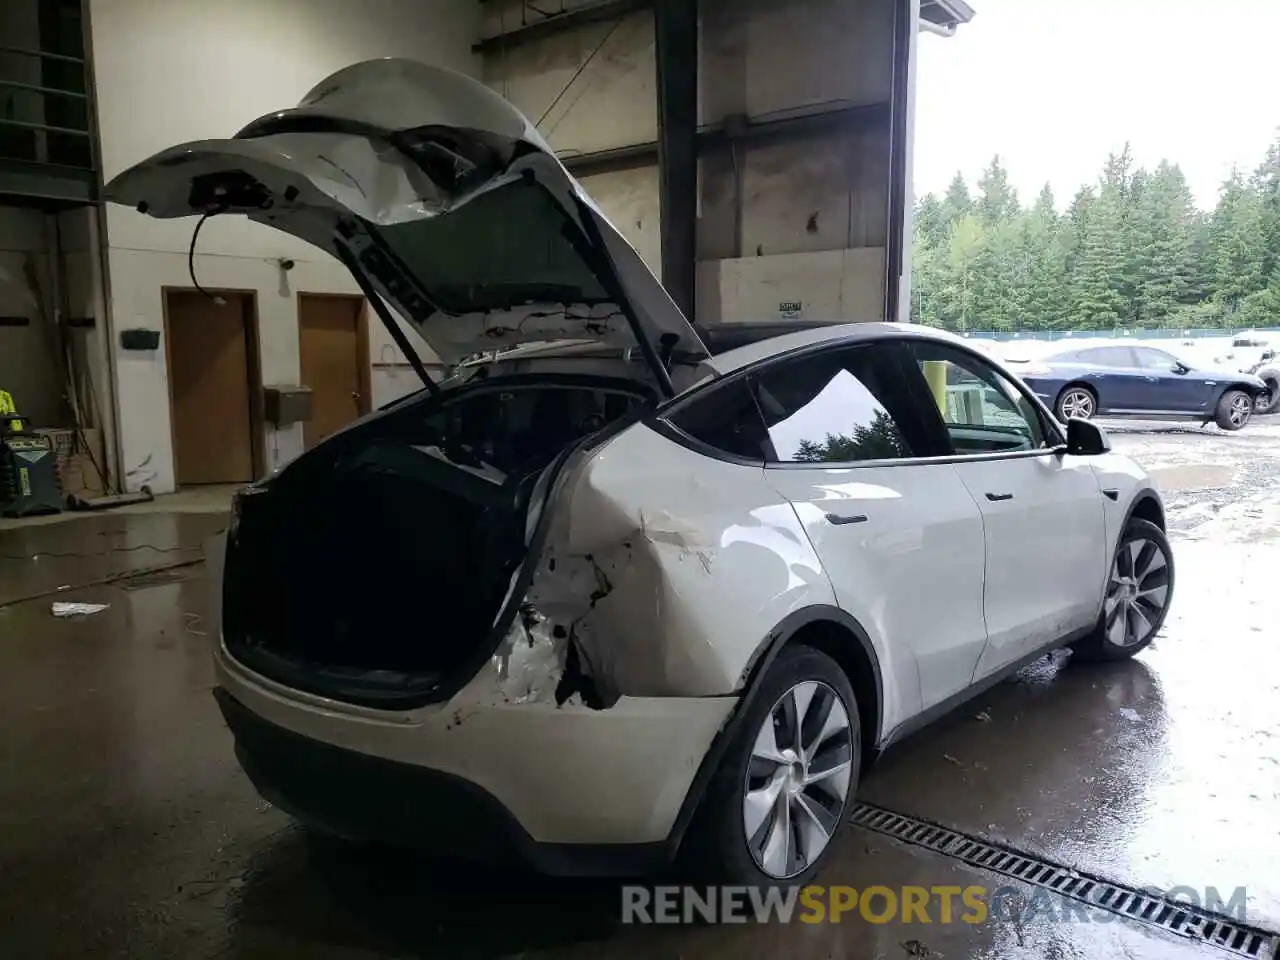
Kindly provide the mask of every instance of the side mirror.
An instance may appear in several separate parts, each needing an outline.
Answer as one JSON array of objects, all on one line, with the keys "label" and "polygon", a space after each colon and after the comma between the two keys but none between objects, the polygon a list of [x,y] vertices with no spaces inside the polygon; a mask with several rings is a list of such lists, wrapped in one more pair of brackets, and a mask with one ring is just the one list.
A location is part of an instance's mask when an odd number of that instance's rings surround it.
[{"label": "side mirror", "polygon": [[1111,446],[1109,438],[1103,429],[1094,422],[1079,418],[1070,418],[1067,422],[1067,454],[1077,456],[1095,456],[1110,452]]},{"label": "side mirror", "polygon": [[1175,362],[1171,369],[1174,374],[1182,375],[1188,373],[1191,368],[1180,362]]}]

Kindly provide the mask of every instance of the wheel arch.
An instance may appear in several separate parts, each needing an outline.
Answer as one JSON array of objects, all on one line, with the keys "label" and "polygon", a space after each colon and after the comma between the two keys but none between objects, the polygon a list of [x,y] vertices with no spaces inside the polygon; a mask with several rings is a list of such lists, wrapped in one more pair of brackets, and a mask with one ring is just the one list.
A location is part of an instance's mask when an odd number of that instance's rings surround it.
[{"label": "wheel arch", "polygon": [[1144,487],[1137,492],[1127,511],[1120,533],[1127,528],[1130,520],[1135,519],[1145,520],[1152,523],[1162,531],[1166,531],[1166,520],[1162,501],[1153,488]]},{"label": "wheel arch", "polygon": [[884,694],[882,667],[869,634],[855,618],[840,608],[825,604],[815,604],[789,613],[761,642],[745,673],[742,687],[744,701],[750,696],[779,652],[788,645],[803,644],[823,652],[834,660],[848,677],[858,703],[859,718],[863,733],[864,763],[874,756],[883,736]]},{"label": "wheel arch", "polygon": [[1234,391],[1239,391],[1244,393],[1251,398],[1255,398],[1260,392],[1259,388],[1254,385],[1241,381],[1234,381],[1226,383],[1219,393],[1216,402],[1220,403],[1227,393]]}]

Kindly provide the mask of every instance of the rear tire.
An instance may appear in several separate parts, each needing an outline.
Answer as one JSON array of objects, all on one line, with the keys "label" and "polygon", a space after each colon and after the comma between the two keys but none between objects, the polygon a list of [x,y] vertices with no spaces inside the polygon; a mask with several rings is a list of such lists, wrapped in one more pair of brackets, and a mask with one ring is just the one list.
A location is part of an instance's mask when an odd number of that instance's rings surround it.
[{"label": "rear tire", "polygon": [[1089,387],[1079,384],[1071,384],[1061,391],[1055,404],[1055,412],[1059,420],[1065,423],[1069,418],[1091,419],[1096,415],[1098,403],[1097,394]]},{"label": "rear tire", "polygon": [[856,793],[862,754],[858,706],[848,678],[834,660],[816,649],[800,645],[784,647],[766,672],[716,772],[681,848],[680,872],[703,883],[753,886],[802,885],[815,875],[825,861]]},{"label": "rear tire", "polygon": [[1150,645],[1165,620],[1174,589],[1174,562],[1168,539],[1159,527],[1148,521],[1135,518],[1129,520],[1117,546],[1109,576],[1102,610],[1094,630],[1072,646],[1076,661],[1112,661],[1130,658]]},{"label": "rear tire", "polygon": [[1253,411],[1253,399],[1243,391],[1232,389],[1224,392],[1217,405],[1215,413],[1215,421],[1222,430],[1233,431],[1242,429],[1250,421]]}]

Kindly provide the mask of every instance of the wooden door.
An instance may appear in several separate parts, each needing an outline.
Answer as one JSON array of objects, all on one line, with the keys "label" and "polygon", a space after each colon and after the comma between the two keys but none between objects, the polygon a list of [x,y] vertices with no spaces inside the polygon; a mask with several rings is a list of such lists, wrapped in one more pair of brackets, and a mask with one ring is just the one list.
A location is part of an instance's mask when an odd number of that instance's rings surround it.
[{"label": "wooden door", "polygon": [[304,426],[304,441],[308,449],[368,411],[368,355],[363,298],[347,296],[299,294],[299,328],[302,383],[312,390],[312,417]]},{"label": "wooden door", "polygon": [[256,338],[252,299],[248,294],[218,293],[224,305],[196,291],[172,290],[166,292],[166,335],[176,481],[177,485],[250,482],[255,479],[252,386],[256,379],[253,346]]}]

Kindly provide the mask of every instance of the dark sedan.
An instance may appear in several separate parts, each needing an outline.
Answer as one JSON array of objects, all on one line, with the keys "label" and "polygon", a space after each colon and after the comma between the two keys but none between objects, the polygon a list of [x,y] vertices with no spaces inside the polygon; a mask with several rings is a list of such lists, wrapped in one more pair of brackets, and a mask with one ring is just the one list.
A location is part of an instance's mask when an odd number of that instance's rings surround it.
[{"label": "dark sedan", "polygon": [[1163,350],[1143,345],[1114,345],[1061,349],[1030,360],[1009,360],[1010,368],[1064,420],[1071,417],[1090,418],[1097,415],[1126,416],[1144,419],[1198,420],[1203,423],[1216,422],[1223,430],[1238,430],[1248,422],[1259,401],[1268,402],[1266,383],[1257,377],[1237,371],[1196,367]]}]

